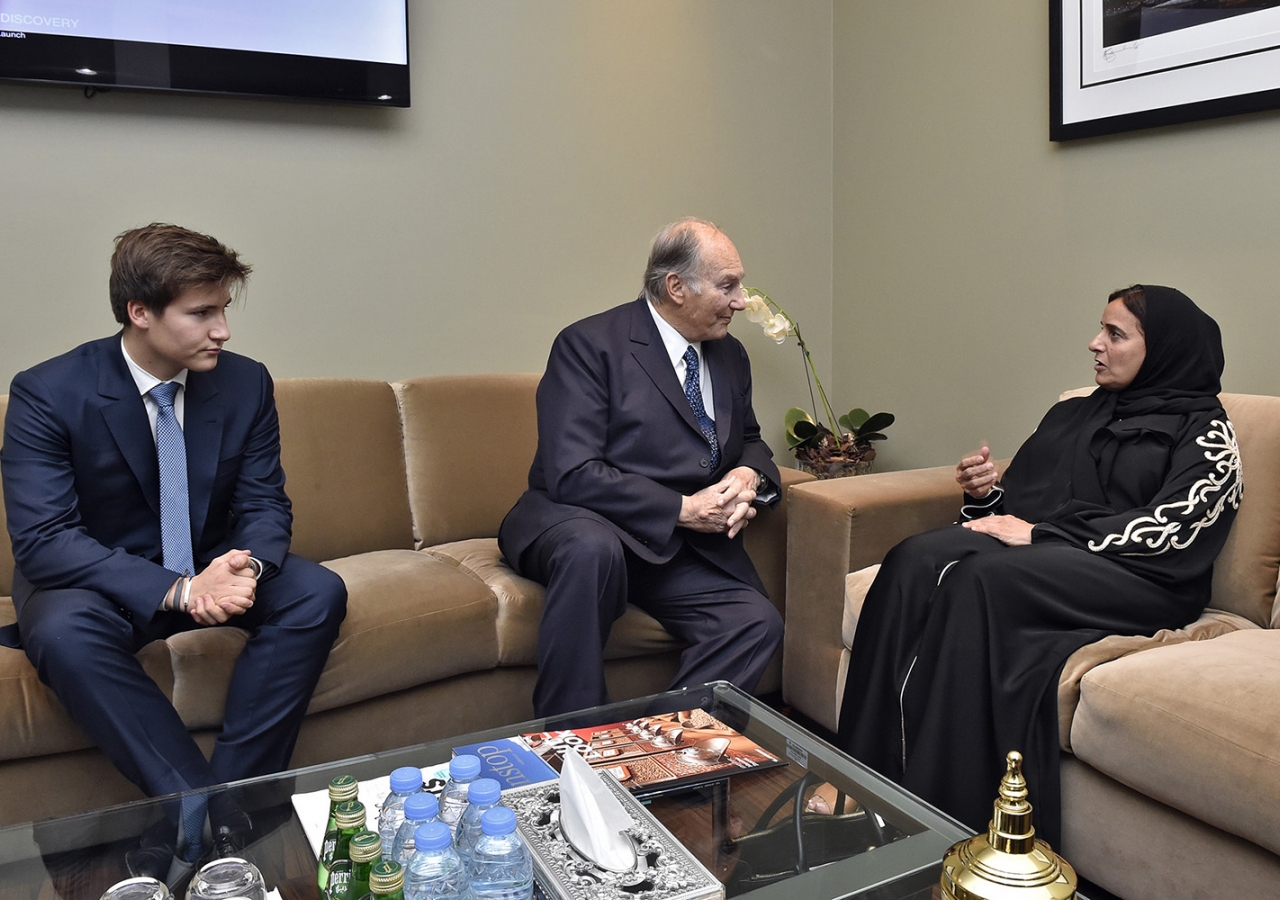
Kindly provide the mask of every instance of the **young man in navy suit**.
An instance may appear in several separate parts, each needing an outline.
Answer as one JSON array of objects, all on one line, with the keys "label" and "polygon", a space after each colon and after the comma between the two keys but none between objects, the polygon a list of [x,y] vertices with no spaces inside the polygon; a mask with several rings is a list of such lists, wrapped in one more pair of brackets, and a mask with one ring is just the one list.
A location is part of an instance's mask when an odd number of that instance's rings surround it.
[{"label": "young man in navy suit", "polygon": [[640,298],[568,326],[556,339],[537,393],[538,447],[526,492],[504,520],[498,539],[505,558],[521,574],[547,586],[539,634],[539,672],[533,700],[537,715],[550,716],[607,702],[602,651],[612,625],[630,602],[649,612],[673,635],[687,644],[672,689],[723,679],[752,692],[782,637],[782,619],[769,600],[738,535],[755,514],[755,503],[777,504],[781,479],[753,414],[749,363],[743,346],[727,332],[734,313],[744,308],[741,262],[732,241],[710,222],[686,218],[664,228],[654,240]]},{"label": "young man in navy suit", "polygon": [[[18,638],[43,681],[119,770],[150,796],[190,790],[286,769],[311,695],[345,614],[346,589],[336,574],[289,552],[292,516],[285,490],[272,381],[264,365],[222,349],[230,337],[226,312],[251,270],[236,254],[208,235],[157,223],[118,236],[110,276],[111,308],[123,330],[18,373],[12,382],[0,461],[13,555]],[[227,692],[224,724],[207,760],[159,687],[144,672],[135,654],[145,644],[181,631],[226,624],[250,631]],[[162,829],[128,860],[135,873],[164,876],[173,855],[189,864],[205,852],[205,798],[199,793],[184,800],[167,833]],[[223,856],[246,838],[247,818],[216,793],[207,803],[214,848]]]}]

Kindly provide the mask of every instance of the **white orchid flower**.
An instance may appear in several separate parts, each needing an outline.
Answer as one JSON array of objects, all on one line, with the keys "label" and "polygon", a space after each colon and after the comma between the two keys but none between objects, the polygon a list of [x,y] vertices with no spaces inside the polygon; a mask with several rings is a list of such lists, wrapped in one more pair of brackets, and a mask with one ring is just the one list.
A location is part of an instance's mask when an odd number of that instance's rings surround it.
[{"label": "white orchid flower", "polygon": [[759,294],[748,294],[745,299],[746,305],[744,312],[748,320],[756,324],[762,325],[774,317],[766,301]]},{"label": "white orchid flower", "polygon": [[774,340],[776,343],[781,344],[785,342],[790,332],[790,325],[786,317],[781,314],[773,315],[767,322],[762,323],[763,330],[766,336]]}]

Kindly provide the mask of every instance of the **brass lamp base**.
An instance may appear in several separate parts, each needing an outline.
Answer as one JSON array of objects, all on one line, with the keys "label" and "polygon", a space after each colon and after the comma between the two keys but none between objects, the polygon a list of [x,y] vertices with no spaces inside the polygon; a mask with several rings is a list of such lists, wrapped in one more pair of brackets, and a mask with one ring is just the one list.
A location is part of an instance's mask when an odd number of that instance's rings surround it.
[{"label": "brass lamp base", "polygon": [[988,832],[954,844],[944,857],[941,884],[942,897],[946,900],[1072,900],[1076,899],[1077,876],[1069,864],[1054,853],[1047,843],[1034,837],[1026,783],[1021,772],[1022,755],[1013,750],[1007,757],[1007,771],[1001,782]]}]

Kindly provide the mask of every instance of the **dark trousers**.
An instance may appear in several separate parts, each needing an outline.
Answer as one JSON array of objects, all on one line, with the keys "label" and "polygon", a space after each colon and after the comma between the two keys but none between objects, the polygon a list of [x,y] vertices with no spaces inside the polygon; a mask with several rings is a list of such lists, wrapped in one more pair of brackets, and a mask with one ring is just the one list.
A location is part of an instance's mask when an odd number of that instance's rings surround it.
[{"label": "dark trousers", "polygon": [[609,702],[604,677],[603,648],[614,622],[622,615],[629,601],[649,613],[672,635],[688,645],[670,689],[726,680],[749,692],[753,691],[783,637],[782,617],[765,596],[684,547],[667,564],[648,564],[629,552],[611,529],[589,518],[575,518],[550,527],[523,555],[520,573],[547,586],[546,599],[539,632],[539,671],[533,699],[536,715],[552,716]]},{"label": "dark trousers", "polygon": [[226,698],[224,723],[210,759],[206,759],[164,693],[144,671],[135,654],[146,643],[201,626],[180,613],[158,612],[146,627],[137,627],[119,606],[90,590],[36,590],[15,572],[15,596],[22,644],[43,682],[51,688],[73,719],[127,777],[152,797],[275,772],[286,769],[308,704],[346,611],[346,587],[335,573],[291,553],[277,572],[258,583],[254,606],[228,623],[249,630],[251,635],[237,660]]}]

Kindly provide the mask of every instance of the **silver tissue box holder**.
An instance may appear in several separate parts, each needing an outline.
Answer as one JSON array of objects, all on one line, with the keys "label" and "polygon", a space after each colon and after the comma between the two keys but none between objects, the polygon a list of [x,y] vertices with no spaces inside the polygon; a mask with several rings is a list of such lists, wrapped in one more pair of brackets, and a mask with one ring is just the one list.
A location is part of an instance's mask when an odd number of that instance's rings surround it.
[{"label": "silver tissue box holder", "polygon": [[559,781],[551,781],[503,792],[503,803],[515,811],[519,831],[531,851],[536,882],[546,895],[557,900],[633,900],[641,894],[648,900],[724,900],[724,888],[711,872],[674,838],[664,826],[612,776],[605,773],[601,779],[618,798],[633,823],[624,831],[634,845],[637,862],[632,869],[622,872],[607,871],[577,851],[560,830]]}]

